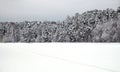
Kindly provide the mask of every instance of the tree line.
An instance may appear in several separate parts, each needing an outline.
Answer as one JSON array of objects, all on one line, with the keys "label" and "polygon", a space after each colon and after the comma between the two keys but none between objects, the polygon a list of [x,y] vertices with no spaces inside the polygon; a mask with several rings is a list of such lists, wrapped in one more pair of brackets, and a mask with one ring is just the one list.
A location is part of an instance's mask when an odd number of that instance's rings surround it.
[{"label": "tree line", "polygon": [[38,21],[33,21],[15,22],[0,22],[0,42],[120,42],[120,7],[118,7],[117,10],[112,9],[108,8],[105,10],[100,10],[94,9],[96,10],[87,11],[81,14],[77,13],[73,16],[67,16],[67,18],[63,21],[57,21],[59,22],[53,21],[42,21],[44,22]]}]

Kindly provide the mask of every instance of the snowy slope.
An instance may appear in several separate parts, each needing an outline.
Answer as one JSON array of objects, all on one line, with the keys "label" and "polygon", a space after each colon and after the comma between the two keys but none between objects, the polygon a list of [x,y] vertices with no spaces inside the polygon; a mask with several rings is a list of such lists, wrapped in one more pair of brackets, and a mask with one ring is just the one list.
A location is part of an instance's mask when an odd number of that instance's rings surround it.
[{"label": "snowy slope", "polygon": [[4,44],[6,43],[1,43],[0,46],[0,72],[120,72],[120,44],[118,43],[114,44],[110,43],[103,44],[95,43],[92,44],[86,43],[87,44],[83,43],[48,43],[50,44],[44,43],[25,44],[23,43],[10,43]]}]

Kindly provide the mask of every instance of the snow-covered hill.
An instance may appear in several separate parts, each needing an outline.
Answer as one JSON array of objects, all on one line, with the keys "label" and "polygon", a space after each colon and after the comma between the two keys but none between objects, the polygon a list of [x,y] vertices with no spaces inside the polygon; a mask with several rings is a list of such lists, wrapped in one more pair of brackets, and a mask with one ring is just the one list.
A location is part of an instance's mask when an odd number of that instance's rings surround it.
[{"label": "snow-covered hill", "polygon": [[102,44],[97,43],[99,44],[92,43],[94,44],[86,43],[88,44],[82,43],[63,43],[51,43],[47,44],[43,43],[39,44],[39,43],[28,44],[24,43],[17,43],[11,44],[13,43],[9,43],[5,44],[4,43],[0,44],[0,72],[120,72],[120,44],[118,43],[114,44],[110,43]]}]

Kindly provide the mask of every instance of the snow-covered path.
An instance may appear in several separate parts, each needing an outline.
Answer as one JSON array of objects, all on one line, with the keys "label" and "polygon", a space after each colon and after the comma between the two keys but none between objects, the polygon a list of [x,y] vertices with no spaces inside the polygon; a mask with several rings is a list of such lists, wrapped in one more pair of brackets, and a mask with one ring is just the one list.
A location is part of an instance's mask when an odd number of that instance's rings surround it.
[{"label": "snow-covered path", "polygon": [[98,44],[91,43],[93,44],[87,43],[35,43],[31,44],[19,43],[10,43],[4,44],[6,43],[1,43],[0,46],[0,72],[120,72],[120,44],[118,43],[114,44],[110,43],[103,43],[101,44],[97,43]]}]

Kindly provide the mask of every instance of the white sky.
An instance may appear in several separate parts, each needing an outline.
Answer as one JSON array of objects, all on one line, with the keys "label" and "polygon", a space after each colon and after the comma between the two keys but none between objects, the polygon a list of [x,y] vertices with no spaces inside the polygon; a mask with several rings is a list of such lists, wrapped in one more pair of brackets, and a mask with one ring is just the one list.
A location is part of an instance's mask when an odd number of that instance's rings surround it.
[{"label": "white sky", "polygon": [[113,8],[116,9],[120,4],[120,0],[0,0],[0,20],[14,20],[12,21],[17,20],[15,21],[20,20],[26,19],[31,20],[37,19],[44,20],[60,20],[58,19],[62,20],[68,15],[72,15],[76,13],[77,12],[81,13],[88,10],[99,9]]}]

